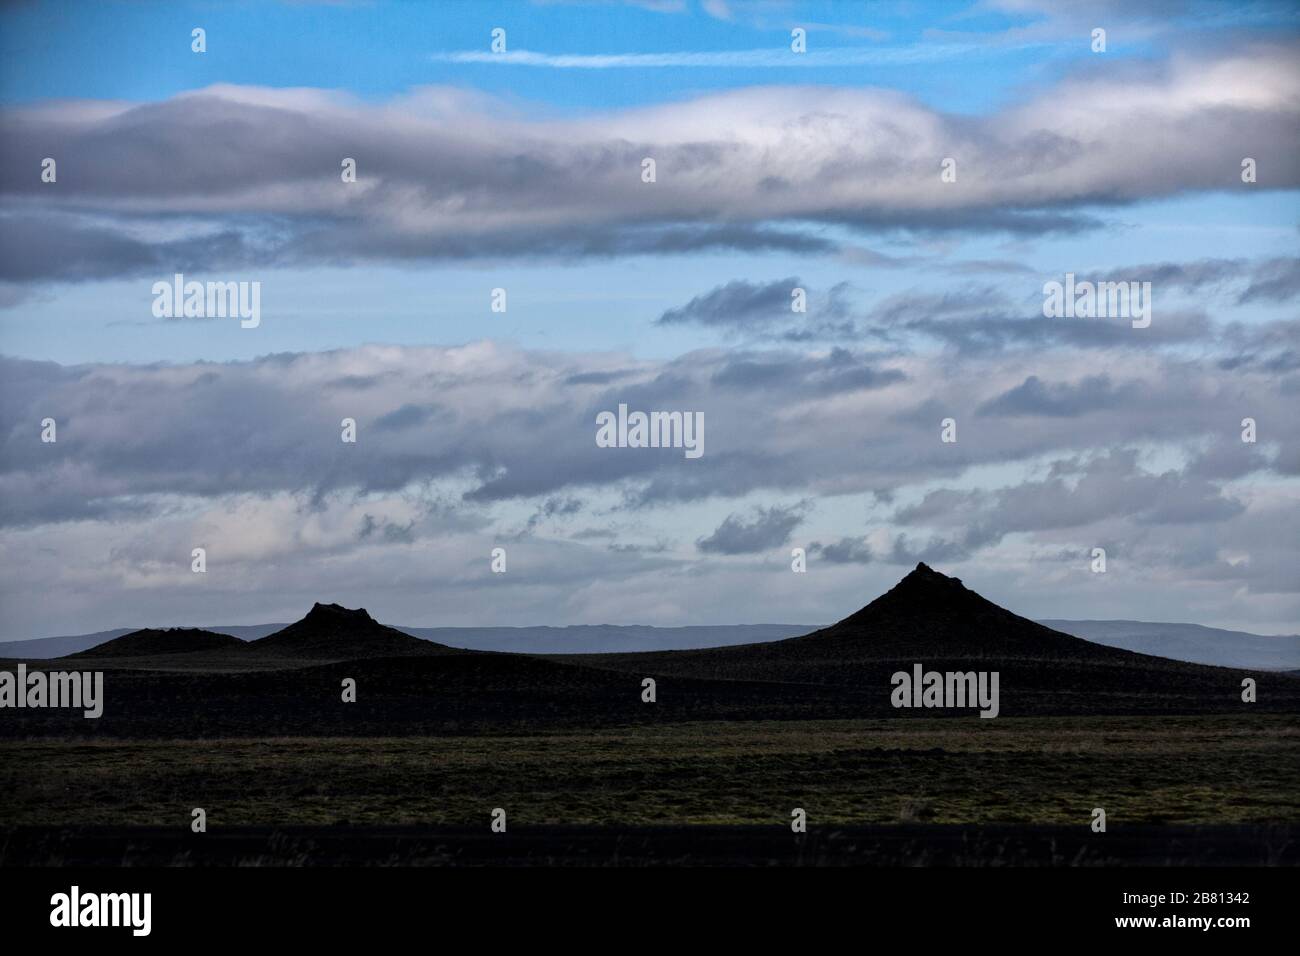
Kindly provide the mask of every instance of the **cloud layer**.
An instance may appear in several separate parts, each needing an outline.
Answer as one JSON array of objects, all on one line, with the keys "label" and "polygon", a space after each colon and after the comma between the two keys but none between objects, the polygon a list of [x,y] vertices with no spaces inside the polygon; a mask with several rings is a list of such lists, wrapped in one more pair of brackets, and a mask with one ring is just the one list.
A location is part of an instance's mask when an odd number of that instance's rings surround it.
[{"label": "cloud layer", "polygon": [[[221,553],[224,580],[256,606],[281,607],[285,594],[335,586],[354,593],[388,593],[404,553],[440,567],[439,590],[461,585],[460,622],[527,614],[562,593],[545,620],[700,621],[689,608],[660,602],[672,574],[722,575],[737,592],[696,597],[713,609],[743,607],[761,619],[780,619],[778,592],[754,604],[741,596],[762,568],[788,575],[789,547],[806,545],[817,582],[796,605],[815,621],[816,601],[855,606],[865,568],[885,585],[900,565],[924,559],[973,578],[1028,561],[1078,582],[1092,546],[1106,547],[1127,588],[1160,584],[1251,619],[1280,621],[1300,608],[1293,544],[1300,532],[1300,423],[1293,414],[1300,373],[1231,360],[1224,339],[1198,359],[1159,349],[1107,349],[1105,370],[1071,347],[967,354],[857,351],[705,350],[658,362],[617,354],[535,353],[486,342],[460,348],[374,347],[228,363],[64,366],[6,359],[0,377],[0,511],[11,590],[54,567],[63,586],[136,590],[156,606],[172,606],[195,585],[187,575],[189,548],[204,544]],[[694,461],[671,449],[597,448],[595,415],[622,402],[633,408],[702,410],[708,423],[709,451]],[[490,594],[484,556],[499,542],[530,556],[511,581],[509,606]],[[1259,443],[1241,442],[1243,417],[1257,419]],[[357,444],[339,440],[344,417],[358,421]],[[939,441],[945,416],[959,423],[956,444]],[[58,442],[40,442],[40,421],[58,421]]]},{"label": "cloud layer", "polygon": [[[14,283],[266,266],[522,256],[576,257],[718,249],[818,251],[837,247],[826,229],[995,230],[1020,234],[1089,228],[1096,223],[1088,209],[1201,190],[1284,189],[1300,185],[1293,131],[1300,120],[1300,59],[1291,45],[1259,45],[1208,58],[1184,54],[1160,65],[1119,63],[1105,73],[1082,74],[986,117],[947,116],[897,92],[810,87],[753,87],[662,105],[576,118],[534,116],[480,94],[445,88],[424,88],[377,107],[329,91],[220,85],[152,103],[76,101],[5,110],[0,117],[0,189],[6,226],[0,281]],[[1243,186],[1240,165],[1247,155],[1258,163],[1258,183]],[[48,156],[58,161],[57,183],[40,182],[41,162]],[[342,159],[357,159],[357,183],[341,182]],[[957,181],[940,181],[940,163],[955,158]],[[641,180],[645,158],[655,159],[656,182]]]}]

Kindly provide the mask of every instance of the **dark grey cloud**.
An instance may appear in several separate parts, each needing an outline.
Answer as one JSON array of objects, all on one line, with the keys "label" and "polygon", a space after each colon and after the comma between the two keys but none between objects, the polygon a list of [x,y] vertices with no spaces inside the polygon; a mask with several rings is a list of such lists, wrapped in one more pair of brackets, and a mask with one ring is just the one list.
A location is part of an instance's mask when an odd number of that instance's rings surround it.
[{"label": "dark grey cloud", "polygon": [[406,404],[377,418],[374,423],[374,427],[379,430],[395,430],[422,425],[434,417],[435,409],[412,404]]},{"label": "dark grey cloud", "polygon": [[899,534],[894,538],[891,549],[887,557],[889,563],[906,566],[921,562],[941,565],[966,560],[970,555],[970,549],[961,543],[940,537],[932,537],[922,543],[915,542],[905,534]]},{"label": "dark grey cloud", "polygon": [[[1127,319],[1047,318],[1042,315],[1041,275],[1031,271],[1032,279],[1014,284],[968,283],[941,291],[911,290],[886,297],[868,307],[855,302],[853,289],[845,282],[824,291],[807,288],[809,309],[805,315],[789,312],[788,294],[798,279],[782,279],[762,284],[736,279],[665,312],[659,323],[690,323],[741,335],[746,341],[800,345],[875,342],[888,349],[907,350],[936,344],[964,354],[994,353],[1017,349],[1065,348],[1147,350],[1216,343],[1233,348],[1227,325],[1215,325],[1206,309],[1180,307],[1161,300],[1151,327],[1135,330]],[[1193,293],[1211,282],[1235,282],[1244,290],[1256,275],[1279,276],[1279,259],[1255,261],[1207,260],[1184,265],[1133,266],[1113,271],[1115,275],[1140,277],[1164,272],[1172,279],[1155,287],[1163,294],[1177,287]],[[1237,341],[1259,338],[1254,332],[1232,332]],[[753,368],[753,376],[760,377],[769,370]],[[1286,356],[1273,356],[1275,362],[1286,362]],[[1241,293],[1229,297],[1240,304]]]},{"label": "dark grey cloud", "polygon": [[662,554],[670,550],[670,544],[664,541],[658,541],[653,543],[612,543],[607,546],[609,551],[618,554]]},{"label": "dark grey cloud", "polygon": [[1238,302],[1243,304],[1256,301],[1279,302],[1290,301],[1300,295],[1300,258],[1276,258],[1261,264],[1253,270],[1247,288],[1238,296]]},{"label": "dark grey cloud", "polygon": [[837,347],[823,357],[793,355],[786,353],[731,353],[710,377],[711,384],[719,388],[742,391],[759,389],[796,390],[800,393],[826,395],[842,392],[882,388],[905,380],[908,376],[899,369],[884,366],[878,356],[865,355]]},{"label": "dark grey cloud", "polygon": [[[890,326],[878,325],[869,329],[869,335],[887,342],[903,342],[912,337],[934,341],[965,354],[994,353],[1010,349],[1036,349],[1050,346],[1083,349],[1112,349],[1145,350],[1211,341],[1215,334],[1214,324],[1204,311],[1161,312],[1147,329],[1133,329],[1127,320],[1046,318],[1042,316],[1024,317],[982,311],[969,316],[947,319],[931,317],[923,313]],[[1015,309],[1008,312],[1023,314],[1025,310]]]},{"label": "dark grey cloud", "polygon": [[608,385],[614,382],[636,376],[635,370],[619,369],[618,370],[579,372],[570,375],[563,380],[565,385]]},{"label": "dark grey cloud", "polygon": [[869,564],[876,558],[865,539],[847,537],[843,537],[836,541],[824,544],[816,541],[812,542],[807,549],[809,554],[835,564]]},{"label": "dark grey cloud", "polygon": [[415,531],[416,521],[412,520],[400,525],[388,520],[379,518],[368,513],[363,516],[362,523],[357,533],[358,540],[370,540],[378,536],[391,543],[409,543],[415,539]]},{"label": "dark grey cloud", "polygon": [[1300,257],[1274,257],[1261,260],[1210,258],[1181,263],[1168,262],[1143,264],[1077,277],[1093,281],[1150,281],[1153,289],[1162,294],[1170,290],[1189,292],[1236,291],[1233,300],[1238,304],[1259,301],[1275,303],[1286,302],[1300,294]]},{"label": "dark grey cloud", "polygon": [[665,311],[657,320],[660,325],[695,324],[710,327],[735,328],[750,328],[788,321],[791,314],[793,290],[803,287],[797,276],[765,283],[754,283],[743,280],[734,280],[694,298],[683,306]]},{"label": "dark grey cloud", "polygon": [[531,534],[539,527],[552,519],[568,517],[580,513],[584,508],[584,502],[576,497],[570,496],[551,496],[543,501],[534,513],[530,516],[524,529],[520,534]]},{"label": "dark grey cloud", "polygon": [[[735,333],[747,339],[799,343],[858,338],[860,334],[852,318],[851,285],[846,282],[835,284],[824,292],[808,288],[795,276],[768,282],[733,280],[695,297],[684,305],[664,311],[656,322],[660,325],[692,325]],[[802,311],[794,310],[796,289],[803,293]]]},{"label": "dark grey cloud", "polygon": [[576,540],[611,539],[617,537],[617,532],[610,528],[606,527],[594,527],[582,529],[573,533],[571,537]]},{"label": "dark grey cloud", "polygon": [[1029,376],[1019,385],[980,405],[976,411],[982,415],[1010,417],[1030,415],[1067,418],[1107,410],[1123,404],[1139,400],[1143,391],[1134,383],[1118,388],[1107,374],[1085,377],[1077,383],[1045,383],[1037,376]]},{"label": "dark grey cloud", "polygon": [[700,538],[696,543],[699,550],[705,553],[731,555],[756,553],[778,547],[788,542],[792,532],[806,517],[807,503],[783,507],[758,508],[750,515],[730,514],[710,535]]},{"label": "dark grey cloud", "polygon": [[177,272],[195,272],[207,269],[246,269],[254,265],[264,268],[277,262],[277,251],[270,244],[259,244],[249,232],[227,226],[215,232],[189,238],[147,241],[132,235],[121,226],[91,225],[65,213],[48,215],[0,214],[0,279],[12,283],[27,281],[74,281],[119,278],[142,275],[161,277]]},{"label": "dark grey cloud", "polygon": [[1278,376],[1284,386],[1286,380],[1282,377],[1300,368],[1300,320],[1285,320],[1265,323],[1229,323],[1224,326],[1220,340],[1229,353],[1220,357],[1217,362],[1219,368],[1230,371],[1251,369]]}]

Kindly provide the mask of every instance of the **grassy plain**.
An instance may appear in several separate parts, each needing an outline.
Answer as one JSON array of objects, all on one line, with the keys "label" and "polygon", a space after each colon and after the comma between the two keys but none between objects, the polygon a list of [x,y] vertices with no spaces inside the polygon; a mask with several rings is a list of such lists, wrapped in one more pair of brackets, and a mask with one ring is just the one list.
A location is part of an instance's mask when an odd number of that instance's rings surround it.
[{"label": "grassy plain", "polygon": [[651,825],[788,824],[792,807],[804,807],[811,824],[1086,824],[1094,807],[1104,807],[1112,824],[1240,824],[1300,822],[1300,729],[1289,715],[1110,717],[709,722],[508,736],[179,740],[0,740],[0,826],[189,826],[191,807],[207,810],[209,827],[313,825],[486,825],[492,807],[507,807],[511,825]]}]

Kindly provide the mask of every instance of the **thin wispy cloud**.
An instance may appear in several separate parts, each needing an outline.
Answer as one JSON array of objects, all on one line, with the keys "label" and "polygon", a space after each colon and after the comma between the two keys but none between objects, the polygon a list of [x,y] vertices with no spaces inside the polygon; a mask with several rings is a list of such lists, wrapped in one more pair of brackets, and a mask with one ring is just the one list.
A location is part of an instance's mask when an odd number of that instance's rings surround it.
[{"label": "thin wispy cloud", "polygon": [[[987,45],[975,44],[936,43],[883,48],[841,47],[813,49],[799,55],[784,47],[723,51],[598,54],[552,54],[528,50],[497,52],[478,50],[443,52],[431,54],[432,61],[459,64],[484,64],[562,69],[681,68],[835,68],[910,64],[986,55],[993,53]],[[1021,44],[997,52],[1045,46],[1041,44]]]}]

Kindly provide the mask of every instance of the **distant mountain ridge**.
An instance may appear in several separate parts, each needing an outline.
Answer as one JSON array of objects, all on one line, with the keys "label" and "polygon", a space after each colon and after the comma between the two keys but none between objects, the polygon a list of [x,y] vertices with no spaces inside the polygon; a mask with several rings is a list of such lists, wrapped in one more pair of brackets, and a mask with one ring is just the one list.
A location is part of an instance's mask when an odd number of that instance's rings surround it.
[{"label": "distant mountain ridge", "polygon": [[1039,621],[1044,625],[1097,643],[1167,658],[1218,666],[1262,668],[1272,670],[1300,669],[1300,635],[1267,636],[1184,623],[1145,622],[1125,620],[1049,620]]},{"label": "distant mountain ridge", "polygon": [[[549,655],[572,654],[605,654],[700,649],[776,641],[824,630],[822,625],[760,624],[663,627],[636,625],[588,625],[501,627],[387,627],[395,631],[451,648]],[[1278,670],[1300,670],[1300,635],[1269,636],[1182,623],[1105,620],[1044,619],[1037,622],[1051,629],[1106,646],[1172,659],[1216,666]],[[93,633],[0,643],[0,658],[38,660],[66,656],[93,648],[136,631],[127,627]],[[215,626],[166,630],[201,630],[253,642],[293,626],[287,622],[259,625]]]}]

